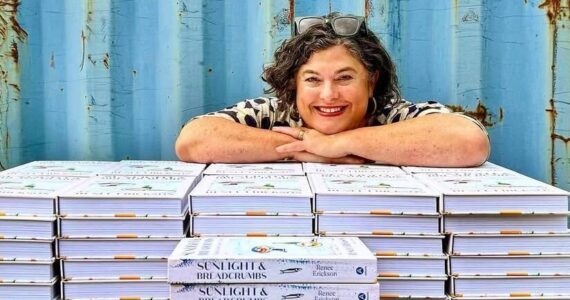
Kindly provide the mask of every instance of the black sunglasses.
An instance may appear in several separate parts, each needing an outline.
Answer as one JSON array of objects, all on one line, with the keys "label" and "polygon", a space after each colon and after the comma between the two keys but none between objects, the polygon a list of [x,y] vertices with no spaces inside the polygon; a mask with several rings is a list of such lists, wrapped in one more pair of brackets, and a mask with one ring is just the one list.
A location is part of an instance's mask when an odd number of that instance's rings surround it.
[{"label": "black sunglasses", "polygon": [[357,34],[362,24],[365,24],[365,20],[364,17],[358,16],[349,16],[339,16],[331,18],[316,16],[296,17],[293,25],[292,32],[292,36],[296,36],[305,32],[312,26],[319,25],[330,24],[336,34],[340,36],[352,36]]}]

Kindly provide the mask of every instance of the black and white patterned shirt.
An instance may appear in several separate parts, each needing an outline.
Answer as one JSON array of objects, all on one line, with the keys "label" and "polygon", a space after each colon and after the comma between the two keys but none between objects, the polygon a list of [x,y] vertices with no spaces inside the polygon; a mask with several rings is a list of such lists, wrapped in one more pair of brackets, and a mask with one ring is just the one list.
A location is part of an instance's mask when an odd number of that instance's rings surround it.
[{"label": "black and white patterned shirt", "polygon": [[[278,105],[278,99],[274,97],[258,97],[260,98],[248,99],[221,110],[196,117],[197,118],[212,116],[225,118],[251,127],[255,127],[265,129],[270,129],[275,126],[302,127],[303,122],[295,108],[290,108],[286,111],[281,111],[277,109]],[[404,100],[394,100],[368,119],[368,126],[375,126],[384,125],[410,119],[417,117],[435,113],[452,113],[452,111],[444,105],[434,101],[430,101],[421,103],[414,103]],[[476,124],[487,134],[485,127],[478,121],[470,117],[460,113],[455,113],[468,119]]]}]

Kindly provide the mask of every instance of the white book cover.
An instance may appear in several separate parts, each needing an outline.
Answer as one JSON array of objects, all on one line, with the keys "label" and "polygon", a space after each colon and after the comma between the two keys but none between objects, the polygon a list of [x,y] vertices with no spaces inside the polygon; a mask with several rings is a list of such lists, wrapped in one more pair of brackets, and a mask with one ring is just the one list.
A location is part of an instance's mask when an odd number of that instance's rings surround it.
[{"label": "white book cover", "polygon": [[402,234],[400,233],[415,234],[423,233],[432,234],[436,234],[440,232],[440,216],[436,214],[385,214],[381,213],[363,214],[329,214],[325,213],[317,215],[317,232],[321,235],[325,235],[343,233],[360,233],[364,232],[372,234]]},{"label": "white book cover", "polygon": [[453,234],[450,240],[448,253],[466,255],[486,255],[497,254],[510,255],[557,254],[565,254],[570,255],[570,234],[567,230],[565,233],[528,233],[506,232],[502,234]]},{"label": "white book cover", "polygon": [[316,210],[320,212],[360,212],[381,211],[393,213],[407,212],[412,213],[438,213],[438,193],[430,189],[421,182],[408,175],[399,173],[369,174],[358,174],[354,175],[348,174],[308,174],[310,185],[315,194]]},{"label": "white book cover", "polygon": [[568,192],[520,174],[498,173],[490,172],[486,174],[480,173],[423,173],[415,176],[443,194],[444,212],[491,212],[510,211],[533,212],[568,212]]},{"label": "white book cover", "polygon": [[10,236],[0,236],[0,257],[7,259],[17,258],[20,259],[29,259],[48,260],[55,256],[55,252],[54,248],[55,244],[55,237],[45,238],[34,238]]},{"label": "white book cover", "polygon": [[122,160],[114,168],[106,170],[102,175],[137,176],[185,176],[196,177],[201,176],[202,171],[205,169],[206,165],[198,163],[192,163],[180,161],[168,161],[146,160]]},{"label": "white book cover", "polygon": [[38,175],[48,175],[71,176],[89,177],[103,173],[107,170],[114,167],[119,162],[105,161],[34,161],[29,163],[12,168],[5,171],[2,173],[11,175],[15,174]]},{"label": "white book cover", "polygon": [[312,193],[307,180],[305,176],[263,175],[224,175],[222,176],[205,176],[190,193],[192,213],[237,213],[251,211],[260,211],[270,213],[303,213],[310,214],[312,210]]},{"label": "white book cover", "polygon": [[497,275],[510,276],[549,275],[570,275],[570,255],[548,255],[544,254],[532,255],[513,255],[454,255],[450,257],[450,270],[453,275]]},{"label": "white book cover", "polygon": [[407,166],[403,166],[402,169],[408,173],[412,174],[419,173],[445,173],[449,172],[454,173],[454,172],[475,173],[485,173],[489,171],[496,171],[515,172],[511,170],[493,163],[487,161],[480,166],[467,168],[456,168],[434,167],[421,167]]},{"label": "white book cover", "polygon": [[11,175],[2,173],[0,175],[0,213],[13,214],[27,214],[50,215],[56,214],[55,204],[55,200],[58,195],[65,190],[77,184],[85,179],[81,177],[73,176],[41,175],[23,175],[15,174]]},{"label": "white book cover", "polygon": [[349,174],[353,175],[380,174],[405,174],[401,168],[395,166],[372,164],[335,164],[317,163],[303,162],[303,167],[304,171],[308,174],[342,174],[346,175]]},{"label": "white book cover", "polygon": [[132,258],[142,256],[149,256],[168,257],[175,248],[178,243],[183,237],[140,237],[134,238],[130,237],[118,238],[107,238],[85,237],[73,237],[69,238],[63,237],[58,238],[58,248],[60,257],[96,257],[119,258]]},{"label": "white book cover", "polygon": [[234,300],[251,299],[262,300],[285,299],[316,300],[339,299],[372,300],[379,299],[378,289],[378,283],[360,284],[296,284],[290,283],[274,284],[218,284],[214,285],[196,284],[178,284],[172,285],[170,290],[171,300],[185,300],[189,299],[198,300]]},{"label": "white book cover", "polygon": [[4,281],[49,281],[57,275],[55,260],[54,258],[44,260],[34,259],[21,259],[13,258],[9,259],[0,257],[0,279]]},{"label": "white book cover", "polygon": [[473,214],[466,213],[448,214],[444,215],[444,233],[477,233],[526,232],[546,233],[551,232],[567,232],[567,213],[520,213],[489,213],[485,214],[481,213]]},{"label": "white book cover", "polygon": [[368,233],[348,233],[346,234],[325,234],[325,236],[358,236],[364,244],[377,256],[411,255],[438,255],[443,254],[445,235],[441,234],[378,234],[376,235]]},{"label": "white book cover", "polygon": [[244,163],[240,164],[224,163],[215,163],[211,164],[204,170],[203,175],[280,175],[305,176],[301,163],[293,162],[275,162],[273,163]]},{"label": "white book cover", "polygon": [[570,276],[533,276],[516,275],[512,276],[453,276],[451,281],[452,291],[452,295],[467,296],[492,297],[505,297],[509,296],[514,297],[553,296],[570,296]]},{"label": "white book cover", "polygon": [[183,239],[169,258],[168,280],[172,283],[334,283],[371,283],[376,281],[376,258],[357,237],[339,237],[287,238],[259,237],[257,238],[215,238]]},{"label": "white book cover", "polygon": [[72,214],[86,214],[93,215],[126,214],[144,215],[148,214],[155,215],[184,215],[188,208],[188,195],[197,177],[177,176],[131,176],[101,175],[90,179],[59,195],[59,211],[61,215]]},{"label": "white book cover", "polygon": [[429,277],[446,276],[446,270],[448,258],[447,255],[442,254],[436,255],[415,255],[397,254],[395,255],[376,255],[377,259],[378,277],[392,277],[415,276],[424,276]]}]

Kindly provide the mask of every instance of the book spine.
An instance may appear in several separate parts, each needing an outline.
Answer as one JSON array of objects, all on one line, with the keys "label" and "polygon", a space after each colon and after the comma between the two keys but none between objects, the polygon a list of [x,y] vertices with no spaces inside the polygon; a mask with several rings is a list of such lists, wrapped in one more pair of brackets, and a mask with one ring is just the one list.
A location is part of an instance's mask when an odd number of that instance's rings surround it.
[{"label": "book spine", "polygon": [[185,285],[171,285],[170,290],[171,300],[193,299],[196,300],[237,300],[250,299],[261,300],[284,299],[312,299],[316,300],[337,299],[348,299],[371,300],[379,299],[379,289],[378,284],[340,284],[336,285],[326,284],[248,284],[230,285],[226,284],[206,285],[199,284],[197,285],[187,284]]},{"label": "book spine", "polygon": [[271,283],[324,283],[333,282],[356,283],[368,283],[375,282],[376,278],[377,263],[374,257],[370,259],[353,259],[347,260],[323,259],[319,260],[309,259],[276,259],[272,260],[262,259],[241,259],[237,260],[227,259],[191,259],[169,260],[169,282],[174,283]]}]

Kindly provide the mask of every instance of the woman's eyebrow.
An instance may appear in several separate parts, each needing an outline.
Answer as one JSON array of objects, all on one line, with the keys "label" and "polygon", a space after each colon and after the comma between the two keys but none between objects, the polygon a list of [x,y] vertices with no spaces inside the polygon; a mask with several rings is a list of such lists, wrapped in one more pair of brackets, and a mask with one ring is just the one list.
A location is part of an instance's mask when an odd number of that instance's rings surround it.
[{"label": "woman's eyebrow", "polygon": [[335,73],[341,73],[347,71],[357,72],[357,70],[352,67],[345,67],[343,68],[342,68],[336,71]]}]

